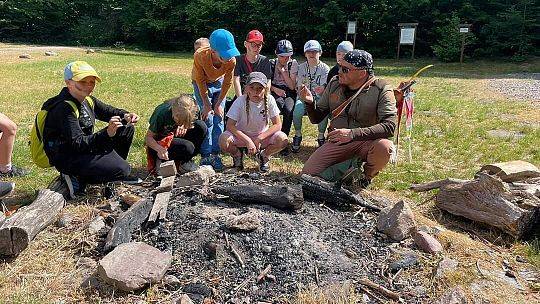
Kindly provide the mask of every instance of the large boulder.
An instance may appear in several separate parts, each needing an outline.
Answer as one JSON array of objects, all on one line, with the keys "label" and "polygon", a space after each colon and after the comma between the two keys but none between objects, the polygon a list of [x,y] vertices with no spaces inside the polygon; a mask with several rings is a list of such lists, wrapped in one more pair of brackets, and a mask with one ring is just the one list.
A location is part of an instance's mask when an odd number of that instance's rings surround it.
[{"label": "large boulder", "polygon": [[411,208],[405,201],[401,200],[393,206],[385,208],[381,211],[377,220],[377,229],[396,241],[401,241],[410,236],[416,225],[413,213]]},{"label": "large boulder", "polygon": [[121,244],[108,254],[99,262],[98,269],[98,275],[107,283],[123,291],[134,291],[145,287],[149,284],[157,283],[161,281],[172,261],[172,255],[168,253],[163,253],[158,249],[146,244],[138,242],[127,243]]}]

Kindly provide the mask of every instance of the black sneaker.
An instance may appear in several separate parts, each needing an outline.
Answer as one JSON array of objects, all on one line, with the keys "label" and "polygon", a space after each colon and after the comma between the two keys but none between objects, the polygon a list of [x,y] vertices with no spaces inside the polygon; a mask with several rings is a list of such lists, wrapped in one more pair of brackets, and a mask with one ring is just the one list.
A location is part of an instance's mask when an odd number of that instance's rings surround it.
[{"label": "black sneaker", "polygon": [[0,172],[0,177],[19,177],[26,176],[29,172],[27,169],[21,168],[14,165],[12,165],[11,170],[7,172]]},{"label": "black sneaker", "polygon": [[125,184],[132,185],[138,185],[142,183],[143,181],[139,177],[130,175],[126,177],[125,177],[121,182]]},{"label": "black sneaker", "polygon": [[259,161],[259,168],[261,172],[268,172],[270,169],[269,163],[270,159],[267,156],[263,155],[264,150],[258,153],[257,154],[257,158]]},{"label": "black sneaker", "polygon": [[9,194],[13,191],[15,187],[15,183],[11,182],[6,182],[0,181],[0,198],[1,198],[8,195]]},{"label": "black sneaker", "polygon": [[294,153],[298,153],[300,148],[300,145],[302,140],[302,136],[294,136],[293,139],[293,143],[291,149],[292,152]]},{"label": "black sneaker", "polygon": [[290,153],[289,145],[288,147],[287,145],[284,149],[279,152],[279,155],[285,157],[289,155]]},{"label": "black sneaker", "polygon": [[69,198],[71,199],[75,199],[78,195],[82,195],[85,194],[86,184],[82,182],[77,178],[75,176],[61,173],[61,178],[63,179],[67,186],[69,191]]},{"label": "black sneaker", "polygon": [[318,138],[317,140],[319,148],[320,147],[325,143],[325,140],[326,142],[325,138]]}]

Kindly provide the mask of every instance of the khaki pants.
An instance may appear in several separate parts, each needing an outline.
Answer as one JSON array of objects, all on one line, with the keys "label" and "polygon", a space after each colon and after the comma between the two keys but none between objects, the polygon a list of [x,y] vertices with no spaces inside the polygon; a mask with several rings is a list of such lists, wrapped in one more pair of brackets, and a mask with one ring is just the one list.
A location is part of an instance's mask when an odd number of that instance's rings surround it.
[{"label": "khaki pants", "polygon": [[377,140],[359,141],[354,141],[344,144],[339,145],[331,142],[327,142],[316,150],[310,157],[305,164],[302,173],[314,176],[321,176],[322,172],[332,166],[354,158],[364,161],[363,171],[367,179],[373,179],[386,165],[389,161],[394,147],[392,142],[387,139],[375,139]]}]

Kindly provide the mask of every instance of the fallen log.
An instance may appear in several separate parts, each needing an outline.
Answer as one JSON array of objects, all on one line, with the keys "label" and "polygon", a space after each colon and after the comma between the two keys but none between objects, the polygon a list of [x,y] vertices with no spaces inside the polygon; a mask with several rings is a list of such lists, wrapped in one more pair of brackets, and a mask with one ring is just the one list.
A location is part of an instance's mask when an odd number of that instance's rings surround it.
[{"label": "fallen log", "polygon": [[226,185],[213,187],[212,191],[217,194],[225,195],[240,203],[251,204],[266,204],[281,209],[291,209],[296,210],[302,208],[304,200],[303,198],[302,189],[299,185],[280,185],[272,186],[252,184],[246,184],[242,185]]},{"label": "fallen log", "polygon": [[352,204],[363,206],[373,211],[379,212],[382,209],[372,204],[369,200],[360,195],[355,194],[345,188],[337,187],[332,183],[327,182],[319,178],[304,174],[301,177],[303,194],[305,198],[319,202],[323,201],[331,205],[341,207],[348,206]]},{"label": "fallen log", "polygon": [[147,219],[153,206],[153,202],[152,198],[143,198],[136,203],[118,217],[114,227],[108,232],[104,248],[105,251],[110,251],[120,244],[130,242],[132,233],[136,228],[140,227],[143,222]]},{"label": "fallen log", "polygon": [[540,199],[524,191],[511,191],[508,185],[502,181],[497,177],[484,173],[478,173],[476,179],[462,184],[452,184],[442,187],[436,197],[436,204],[439,208],[460,216],[498,228],[516,238],[521,238],[527,235],[537,221],[540,213]]},{"label": "fallen log", "polygon": [[57,216],[64,206],[65,200],[62,195],[54,191],[47,189],[40,190],[36,199],[29,205],[19,209],[10,217],[6,218],[0,227],[0,255],[9,256],[17,255],[25,249],[38,233],[45,228],[55,220]]},{"label": "fallen log", "polygon": [[502,181],[507,182],[512,182],[521,181],[532,178],[540,177],[540,170],[534,165],[524,161],[519,160],[513,161],[485,165],[481,168],[479,172],[484,172],[493,175],[498,176]]},{"label": "fallen log", "polygon": [[461,184],[467,182],[468,180],[457,179],[451,178],[447,178],[447,179],[432,181],[420,184],[411,184],[410,189],[416,192],[423,192],[441,188],[447,185],[454,184]]}]

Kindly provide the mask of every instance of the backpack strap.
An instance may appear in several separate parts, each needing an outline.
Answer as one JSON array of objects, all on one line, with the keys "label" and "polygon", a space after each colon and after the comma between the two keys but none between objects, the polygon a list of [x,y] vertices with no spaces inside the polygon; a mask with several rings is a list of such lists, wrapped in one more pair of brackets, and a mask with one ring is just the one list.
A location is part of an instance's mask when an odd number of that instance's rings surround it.
[{"label": "backpack strap", "polygon": [[77,105],[76,106],[75,102],[68,100],[64,101],[69,104],[67,105],[70,105],[73,111],[76,118],[78,119],[79,117],[79,111]]}]

